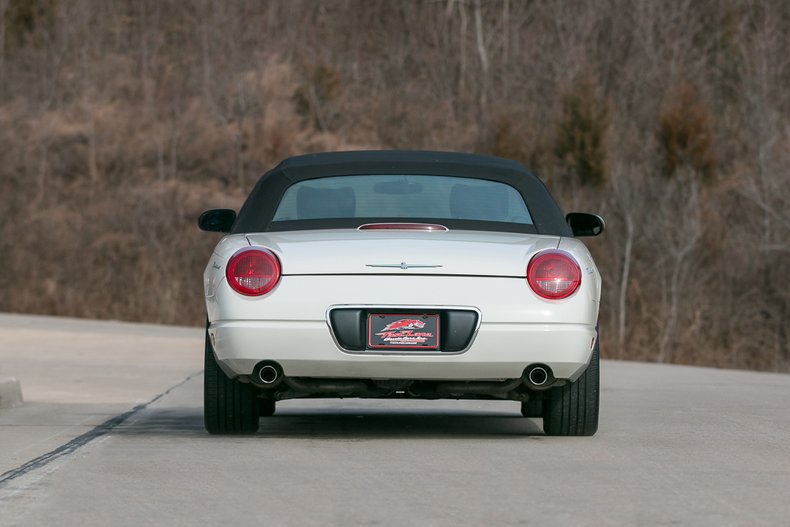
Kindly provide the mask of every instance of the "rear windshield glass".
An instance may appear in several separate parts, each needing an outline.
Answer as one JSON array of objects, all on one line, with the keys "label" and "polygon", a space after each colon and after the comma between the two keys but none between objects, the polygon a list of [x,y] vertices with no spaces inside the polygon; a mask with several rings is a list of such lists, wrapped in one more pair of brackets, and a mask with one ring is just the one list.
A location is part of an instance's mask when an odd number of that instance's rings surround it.
[{"label": "rear windshield glass", "polygon": [[514,188],[504,183],[480,179],[427,175],[356,175],[352,176],[336,176],[307,180],[296,183],[287,189],[275,213],[273,221],[284,221],[349,218],[428,218],[487,221],[532,225],[532,220],[521,194]]}]

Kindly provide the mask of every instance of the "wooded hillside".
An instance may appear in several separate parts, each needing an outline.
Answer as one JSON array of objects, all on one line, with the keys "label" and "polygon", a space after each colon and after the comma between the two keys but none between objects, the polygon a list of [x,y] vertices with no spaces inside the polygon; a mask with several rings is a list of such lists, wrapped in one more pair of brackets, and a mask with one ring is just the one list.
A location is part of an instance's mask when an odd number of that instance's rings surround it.
[{"label": "wooded hillside", "polygon": [[605,278],[601,317],[603,356],[790,372],[790,2],[783,0],[610,0],[542,1],[492,0],[360,1],[0,0],[0,200],[0,310],[201,325],[203,320],[201,273],[217,237],[197,231],[195,220],[201,210],[218,205],[237,208],[259,175],[285,156],[313,151],[360,148],[442,149],[489,153],[519,160],[546,180],[564,210],[598,211],[607,219],[607,232],[588,243]]}]

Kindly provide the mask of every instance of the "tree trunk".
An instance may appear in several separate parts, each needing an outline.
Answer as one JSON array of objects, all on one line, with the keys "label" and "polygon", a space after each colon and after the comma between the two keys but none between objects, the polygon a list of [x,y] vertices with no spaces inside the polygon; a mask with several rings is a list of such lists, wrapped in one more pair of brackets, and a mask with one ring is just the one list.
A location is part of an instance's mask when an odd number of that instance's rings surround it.
[{"label": "tree trunk", "polygon": [[627,292],[630,276],[631,260],[634,232],[634,223],[630,213],[626,212],[625,217],[626,235],[625,246],[623,252],[623,264],[620,283],[618,305],[618,353],[623,355],[626,334],[627,312]]},{"label": "tree trunk", "polygon": [[0,0],[0,101],[5,101],[5,96],[6,74],[5,67],[5,31],[6,21],[5,16],[8,6],[8,0]]},{"label": "tree trunk", "polygon": [[482,76],[480,98],[481,105],[484,109],[487,104],[487,98],[489,78],[489,64],[483,31],[481,4],[480,0],[475,0],[475,28],[477,45],[477,49],[480,60],[482,72]]}]

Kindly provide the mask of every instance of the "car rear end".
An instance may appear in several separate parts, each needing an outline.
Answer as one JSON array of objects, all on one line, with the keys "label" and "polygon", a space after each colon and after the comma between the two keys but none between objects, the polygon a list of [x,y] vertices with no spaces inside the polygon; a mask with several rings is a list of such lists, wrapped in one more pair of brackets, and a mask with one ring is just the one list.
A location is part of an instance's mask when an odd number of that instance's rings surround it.
[{"label": "car rear end", "polygon": [[[356,229],[262,234],[228,237],[206,269],[206,297],[210,323],[209,332],[217,357],[228,373],[250,377],[254,383],[263,363],[275,362],[286,377],[451,380],[490,380],[519,378],[533,363],[545,366],[551,378],[574,380],[589,362],[595,339],[601,279],[585,247],[581,243],[552,236],[385,229],[374,231]],[[242,284],[250,279],[232,274],[226,263],[250,253],[260,254],[263,261],[271,255],[280,267],[273,281],[261,295],[250,295]],[[437,333],[429,341],[419,334],[413,343],[399,339],[388,345],[371,325],[381,320],[424,320],[430,329],[411,333]],[[397,331],[384,337],[398,338]]]},{"label": "car rear end", "polygon": [[[207,430],[218,433],[256,430],[257,425],[250,401],[260,404],[260,415],[272,415],[276,401],[303,397],[479,398],[521,401],[523,416],[544,417],[544,427],[551,435],[591,435],[597,429],[598,365],[597,322],[602,281],[587,248],[577,239],[540,181],[514,162],[471,155],[422,152],[362,152],[321,154],[288,160],[261,178],[239,214],[229,210],[208,211],[199,220],[204,230],[231,231],[216,247],[203,275],[207,311],[205,405]],[[604,227],[599,217],[579,213],[569,216],[580,232],[598,234]]]}]

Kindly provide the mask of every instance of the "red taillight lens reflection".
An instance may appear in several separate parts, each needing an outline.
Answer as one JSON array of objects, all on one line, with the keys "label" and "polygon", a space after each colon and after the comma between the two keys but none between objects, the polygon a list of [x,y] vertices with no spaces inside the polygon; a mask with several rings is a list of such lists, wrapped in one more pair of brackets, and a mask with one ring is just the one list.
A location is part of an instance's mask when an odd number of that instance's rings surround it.
[{"label": "red taillight lens reflection", "polygon": [[553,250],[542,252],[534,256],[528,264],[527,273],[528,282],[535,293],[544,298],[551,299],[560,299],[568,297],[577,290],[581,282],[581,273],[578,263],[567,253],[560,251]]},{"label": "red taillight lens reflection", "polygon": [[226,267],[226,278],[231,288],[242,295],[251,296],[258,296],[266,294],[274,288],[280,278],[280,263],[276,256],[268,250],[260,248],[246,248],[239,251],[230,258]]}]

